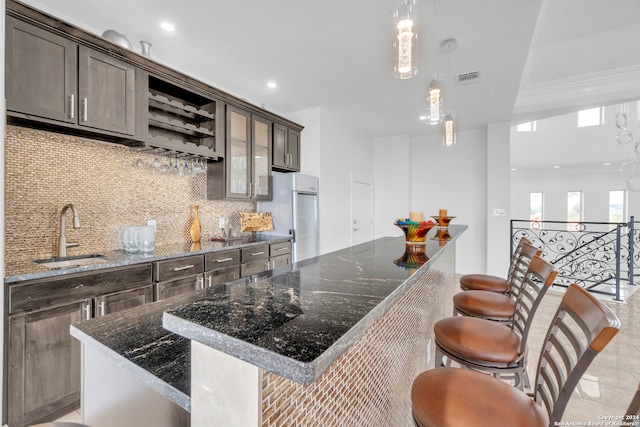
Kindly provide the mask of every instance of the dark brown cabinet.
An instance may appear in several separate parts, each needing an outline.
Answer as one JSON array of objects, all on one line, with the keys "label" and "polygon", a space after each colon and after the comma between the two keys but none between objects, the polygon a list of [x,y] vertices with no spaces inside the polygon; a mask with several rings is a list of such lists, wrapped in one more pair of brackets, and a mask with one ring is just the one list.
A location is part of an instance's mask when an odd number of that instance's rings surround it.
[{"label": "dark brown cabinet", "polygon": [[52,420],[79,407],[80,391],[80,344],[69,333],[70,325],[103,313],[113,312],[149,301],[152,275],[151,264],[142,264],[46,279],[21,282],[7,286],[5,298],[8,302],[7,331],[7,381],[8,387],[6,420],[9,425],[18,427]]},{"label": "dark brown cabinet", "polygon": [[300,132],[287,127],[278,123],[274,123],[273,128],[273,169],[278,171],[289,172],[291,171],[300,172]]},{"label": "dark brown cabinet", "polygon": [[205,286],[209,287],[214,285],[226,283],[240,278],[240,250],[234,248],[234,250],[215,252],[209,254],[205,254],[205,271],[204,276],[205,282]]},{"label": "dark brown cabinet", "polygon": [[132,137],[135,133],[135,68],[131,65],[12,17],[6,17],[6,83],[7,113],[10,118],[20,118],[89,131],[94,129],[102,133]]},{"label": "dark brown cabinet", "polygon": [[191,256],[155,262],[154,265],[154,300],[158,301],[167,298],[203,288],[204,284],[203,271],[204,273],[204,255],[195,255]]},{"label": "dark brown cabinet", "polygon": [[226,105],[226,152],[224,162],[209,164],[208,183],[208,199],[214,199],[272,200],[271,170],[272,166],[271,160],[272,122],[266,119],[230,105]]}]

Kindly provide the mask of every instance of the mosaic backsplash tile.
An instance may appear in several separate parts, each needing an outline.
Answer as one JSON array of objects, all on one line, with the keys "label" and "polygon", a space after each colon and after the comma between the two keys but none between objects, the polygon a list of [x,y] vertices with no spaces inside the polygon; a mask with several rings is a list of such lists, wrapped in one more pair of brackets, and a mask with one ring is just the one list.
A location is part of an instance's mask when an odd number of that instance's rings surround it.
[{"label": "mosaic backsplash tile", "polygon": [[[198,205],[203,239],[221,235],[218,218],[228,218],[228,226],[236,236],[240,234],[239,212],[256,212],[255,202],[221,201],[206,200],[207,181],[205,172],[192,177],[184,167],[185,160],[188,167],[193,164],[187,159],[178,159],[178,166],[182,166],[182,176],[173,158],[136,151],[128,147],[77,137],[7,125],[6,134],[5,219],[6,235],[5,272],[8,277],[22,264],[56,255],[61,208],[70,202],[76,206],[82,227],[74,230],[71,212],[66,214],[66,234],[68,242],[77,242],[81,246],[68,249],[68,256],[117,249],[117,233],[120,227],[130,225],[145,225],[149,219],[156,219],[156,245],[189,241],[189,230],[193,217],[193,205]],[[173,173],[159,172],[172,166]]]}]

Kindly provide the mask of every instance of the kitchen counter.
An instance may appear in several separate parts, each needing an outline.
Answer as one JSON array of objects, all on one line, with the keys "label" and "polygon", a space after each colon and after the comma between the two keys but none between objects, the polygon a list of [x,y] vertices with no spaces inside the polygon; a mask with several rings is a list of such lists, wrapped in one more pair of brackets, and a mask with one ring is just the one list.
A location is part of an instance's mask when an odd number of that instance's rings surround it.
[{"label": "kitchen counter", "polygon": [[144,254],[136,253],[129,253],[119,250],[99,252],[106,257],[106,262],[69,268],[57,268],[51,269],[33,262],[26,263],[13,272],[11,276],[5,278],[5,284],[15,283],[27,280],[46,278],[69,274],[150,262],[182,257],[187,255],[202,254],[236,248],[247,247],[264,243],[277,243],[291,240],[291,236],[270,236],[259,235],[255,236],[245,236],[238,240],[223,242],[203,241],[197,249],[189,242],[156,246],[153,253]]},{"label": "kitchen counter", "polygon": [[[328,254],[277,270],[253,281],[240,280],[74,325],[71,333],[87,348],[95,349],[183,408],[190,410],[193,404],[190,387],[194,367],[189,359],[189,340],[196,344],[265,371],[263,378],[274,376],[295,383],[316,385],[355,347],[372,328],[402,303],[403,296],[418,288],[437,294],[444,292],[447,296],[453,293],[453,265],[449,265],[455,252],[455,241],[465,230],[467,226],[451,226],[444,239],[435,238],[435,229],[428,234],[426,247],[413,253],[402,238],[385,238]],[[435,274],[442,283],[443,289],[431,284],[426,287],[419,283]],[[449,313],[449,309],[438,308],[424,318],[433,320]],[[432,304],[439,307],[440,299],[433,298]],[[164,312],[164,325],[174,333],[162,328],[162,316]],[[447,274],[442,272],[441,263],[446,265]]]}]

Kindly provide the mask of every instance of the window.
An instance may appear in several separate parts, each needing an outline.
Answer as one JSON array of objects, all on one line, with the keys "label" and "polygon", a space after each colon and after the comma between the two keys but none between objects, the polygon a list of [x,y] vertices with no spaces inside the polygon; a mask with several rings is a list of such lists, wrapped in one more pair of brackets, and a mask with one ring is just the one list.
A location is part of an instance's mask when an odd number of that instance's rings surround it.
[{"label": "window", "polygon": [[578,112],[578,127],[598,126],[604,124],[604,107],[591,108],[593,109],[583,110]]},{"label": "window", "polygon": [[520,124],[517,125],[516,130],[518,132],[529,132],[536,131],[536,121],[531,121],[533,122],[528,122]]},{"label": "window", "polygon": [[578,223],[582,221],[583,214],[582,209],[582,191],[571,191],[567,193],[567,230],[579,230],[579,225]]},{"label": "window", "polygon": [[626,192],[623,190],[613,190],[609,192],[609,223],[620,223],[625,221],[625,207]]},{"label": "window", "polygon": [[543,192],[530,192],[530,212],[531,228],[538,228],[540,224],[536,224],[543,220]]}]

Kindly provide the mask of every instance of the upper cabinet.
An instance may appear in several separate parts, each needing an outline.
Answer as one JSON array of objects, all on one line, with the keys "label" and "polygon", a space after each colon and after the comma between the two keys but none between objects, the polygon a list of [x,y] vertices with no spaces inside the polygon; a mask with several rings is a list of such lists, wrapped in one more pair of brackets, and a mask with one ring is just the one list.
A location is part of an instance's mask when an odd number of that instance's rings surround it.
[{"label": "upper cabinet", "polygon": [[274,123],[273,130],[273,169],[284,172],[292,171],[299,172],[300,168],[300,132],[278,123]]},{"label": "upper cabinet", "polygon": [[7,113],[9,117],[26,119],[88,131],[97,130],[108,135],[133,137],[135,133],[135,68],[131,65],[14,18],[6,17],[6,83]]},{"label": "upper cabinet", "polygon": [[224,164],[209,164],[208,187],[208,199],[216,199],[270,200],[272,196],[271,191],[271,164],[272,123],[268,120],[227,104],[226,111],[226,152]]},{"label": "upper cabinet", "polygon": [[222,103],[209,96],[167,81],[144,72],[143,80],[146,90],[146,95],[143,99],[143,115],[144,141],[147,146],[156,147],[199,155],[210,158],[224,157],[224,138],[217,138],[223,134],[224,128],[217,118],[223,116]]}]

